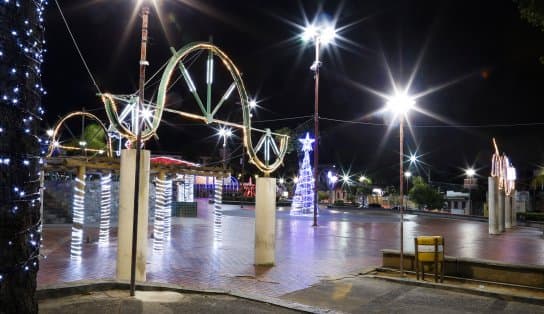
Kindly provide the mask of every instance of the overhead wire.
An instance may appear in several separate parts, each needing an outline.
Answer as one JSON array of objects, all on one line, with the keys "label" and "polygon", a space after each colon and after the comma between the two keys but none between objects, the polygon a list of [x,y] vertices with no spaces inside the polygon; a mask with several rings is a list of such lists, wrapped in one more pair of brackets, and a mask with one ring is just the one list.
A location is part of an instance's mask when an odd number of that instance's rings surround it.
[{"label": "overhead wire", "polygon": [[[536,126],[544,126],[544,122],[529,122],[527,123],[509,123],[475,124],[412,124],[411,127],[416,128],[490,128],[513,127]],[[364,125],[373,126],[388,126],[391,124],[383,123],[365,122],[363,121],[347,120],[332,118],[323,117],[319,117],[320,120],[330,121],[344,123]]]},{"label": "overhead wire", "polygon": [[82,61],[87,72],[90,77],[91,80],[100,95],[102,93],[85,59],[73,34],[67,21],[59,4],[57,0],[55,0],[55,3],[58,9],[60,14],[69,34],[78,53],[80,58]]}]

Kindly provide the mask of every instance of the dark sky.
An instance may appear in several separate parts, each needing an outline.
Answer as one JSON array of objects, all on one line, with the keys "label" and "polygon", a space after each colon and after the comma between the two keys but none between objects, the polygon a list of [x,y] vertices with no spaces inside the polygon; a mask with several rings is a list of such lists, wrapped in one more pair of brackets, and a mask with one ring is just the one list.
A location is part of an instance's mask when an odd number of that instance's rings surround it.
[{"label": "dark sky", "polygon": [[[337,19],[337,26],[342,28],[338,45],[323,50],[320,83],[320,109],[321,125],[320,162],[331,163],[370,175],[384,182],[395,182],[398,166],[398,128],[394,126],[388,134],[387,127],[329,121],[335,119],[382,124],[386,119],[382,114],[371,114],[384,106],[385,100],[371,93],[365,87],[387,93],[392,91],[386,63],[400,86],[405,85],[419,60],[420,64],[410,90],[411,94],[417,94],[445,84],[443,88],[417,99],[416,105],[439,119],[416,112],[409,114],[414,133],[407,136],[407,151],[417,152],[431,170],[434,180],[460,183],[464,168],[472,164],[484,176],[488,176],[493,135],[497,138],[500,148],[510,156],[521,177],[528,177],[541,162],[544,150],[541,134],[544,125],[518,126],[512,125],[544,122],[541,100],[544,68],[537,59],[544,54],[544,34],[521,20],[515,4],[509,0],[453,1],[232,1],[161,0],[160,12],[153,11],[151,15],[148,78],[171,56],[169,46],[177,49],[193,41],[204,41],[213,35],[213,41],[231,57],[241,71],[249,93],[258,97],[261,108],[254,116],[254,126],[276,129],[285,126],[302,129],[310,124],[303,118],[264,123],[259,121],[313,115],[313,76],[309,69],[314,57],[314,48],[302,44],[296,37],[300,31],[294,24],[304,25],[304,16]],[[138,77],[139,41],[139,18],[134,25],[129,24],[135,0],[59,1],[90,69],[102,90],[126,95],[135,91]],[[49,94],[44,100],[50,124],[65,113],[85,107],[105,119],[102,105],[65,28],[53,2],[49,8],[47,23],[48,52],[44,69],[44,82]],[[160,140],[149,144],[150,149],[180,153],[189,157],[196,155],[195,149],[205,141],[209,150],[217,150],[216,139],[204,139],[209,136],[176,117],[164,115],[165,125],[159,131]],[[155,90],[151,87],[145,90],[150,97]]]}]

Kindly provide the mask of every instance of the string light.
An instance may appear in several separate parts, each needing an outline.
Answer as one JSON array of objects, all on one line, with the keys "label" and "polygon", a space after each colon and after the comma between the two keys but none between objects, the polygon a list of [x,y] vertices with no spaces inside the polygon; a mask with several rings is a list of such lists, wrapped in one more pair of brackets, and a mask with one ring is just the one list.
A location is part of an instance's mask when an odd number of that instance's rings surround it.
[{"label": "string light", "polygon": [[171,221],[170,216],[170,211],[172,192],[172,180],[163,180],[158,178],[156,179],[155,200],[154,234],[153,247],[154,251],[161,252],[164,248],[164,241],[169,238]]},{"label": "string light", "polygon": [[309,152],[312,151],[312,144],[315,140],[310,138],[308,133],[306,133],[306,137],[298,140],[303,144],[302,151],[304,152],[304,156],[297,180],[295,180],[296,186],[292,204],[291,215],[313,215],[314,199],[314,194],[313,190],[314,184],[314,180],[311,165],[310,166]]},{"label": "string light", "polygon": [[72,228],[71,251],[71,257],[76,260],[81,260],[83,237],[84,211],[85,195],[85,181],[75,177],[76,184],[74,188],[73,203],[73,221]]},{"label": "string light", "polygon": [[222,222],[222,178],[215,178],[215,185],[214,208],[214,244],[221,242],[222,238],[222,232],[221,228]]},{"label": "string light", "polygon": [[[0,45],[0,58],[2,62],[0,77],[1,94],[0,105],[3,109],[4,124],[0,129],[1,139],[17,139],[17,143],[11,145],[4,141],[0,146],[0,177],[2,177],[2,188],[0,192],[2,226],[4,233],[14,232],[10,239],[3,238],[0,247],[3,257],[0,261],[0,284],[9,283],[10,274],[24,272],[30,274],[35,284],[35,276],[38,266],[39,250],[41,246],[41,222],[39,214],[40,202],[40,192],[39,175],[41,166],[40,159],[40,138],[38,134],[38,124],[44,113],[40,103],[40,96],[47,94],[40,85],[41,73],[40,69],[45,51],[43,16],[47,1],[43,0],[25,1],[22,6],[20,1],[1,0],[0,8],[3,17],[10,17],[9,23],[15,27],[5,34]],[[21,278],[19,274],[13,277]],[[1,291],[6,291],[4,286]]]},{"label": "string light", "polygon": [[109,242],[109,234],[111,211],[111,198],[112,200],[111,191],[111,187],[112,177],[110,172],[108,175],[103,175],[101,178],[101,205],[100,220],[99,243],[101,245],[107,245]]}]

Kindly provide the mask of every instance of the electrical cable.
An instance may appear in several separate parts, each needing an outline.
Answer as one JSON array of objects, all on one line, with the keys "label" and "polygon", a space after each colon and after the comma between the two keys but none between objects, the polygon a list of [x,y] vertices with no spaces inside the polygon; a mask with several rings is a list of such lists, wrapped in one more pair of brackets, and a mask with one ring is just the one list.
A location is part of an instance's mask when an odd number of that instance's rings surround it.
[{"label": "electrical cable", "polygon": [[100,89],[84,58],[82,53],[73,34],[65,17],[57,0],[55,0],[56,5],[63,20],[69,34],[78,53],[89,75],[92,82],[97,90],[99,94],[102,94]]}]

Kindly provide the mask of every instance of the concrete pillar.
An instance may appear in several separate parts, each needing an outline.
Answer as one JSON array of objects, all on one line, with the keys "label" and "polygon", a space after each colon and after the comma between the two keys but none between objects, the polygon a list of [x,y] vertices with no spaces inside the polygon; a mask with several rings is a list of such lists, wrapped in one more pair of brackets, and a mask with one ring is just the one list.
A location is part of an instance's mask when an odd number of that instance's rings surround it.
[{"label": "concrete pillar", "polygon": [[75,183],[72,208],[73,212],[73,220],[71,244],[71,258],[79,260],[81,259],[82,249],[83,235],[84,215],[85,193],[85,186],[86,166],[79,166],[77,169],[77,174],[75,179]]},{"label": "concrete pillar", "polygon": [[512,228],[512,197],[507,195],[505,197],[505,228],[508,229]]},{"label": "concrete pillar", "polygon": [[505,195],[504,190],[499,190],[498,197],[497,211],[498,217],[498,231],[502,233],[503,232],[505,231]]},{"label": "concrete pillar", "polygon": [[276,179],[268,177],[259,177],[256,181],[256,194],[255,217],[255,265],[273,266],[275,263],[275,235],[276,213]]},{"label": "concrete pillar", "polygon": [[489,234],[499,234],[498,227],[497,199],[498,191],[498,178],[494,177],[489,177],[488,180],[488,226]]},{"label": "concrete pillar", "polygon": [[[118,280],[130,280],[132,241],[133,222],[134,202],[136,149],[126,149],[121,151],[121,163],[119,193],[119,211],[118,234],[117,265],[116,275]],[[140,163],[140,189],[138,195],[139,199],[138,222],[138,229],[136,263],[136,281],[144,282],[146,279],[146,267],[148,224],[149,181],[150,169],[150,152],[142,149]]]},{"label": "concrete pillar", "polygon": [[161,252],[164,250],[165,230],[166,200],[165,196],[166,182],[166,173],[161,170],[156,178],[155,185],[155,207],[153,225],[153,250],[156,252]]},{"label": "concrete pillar", "polygon": [[222,195],[223,179],[218,177],[215,180],[215,186],[214,184],[215,189],[214,194],[214,240],[216,245],[222,241]]},{"label": "concrete pillar", "polygon": [[512,227],[516,227],[517,225],[517,201],[516,203],[518,192],[515,190],[513,190],[512,193],[513,197],[512,198]]}]

